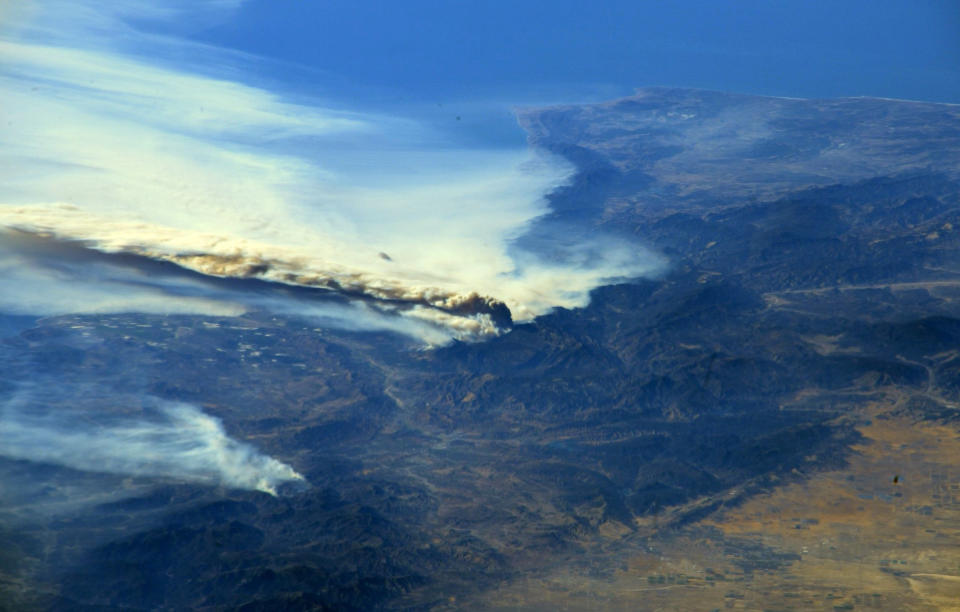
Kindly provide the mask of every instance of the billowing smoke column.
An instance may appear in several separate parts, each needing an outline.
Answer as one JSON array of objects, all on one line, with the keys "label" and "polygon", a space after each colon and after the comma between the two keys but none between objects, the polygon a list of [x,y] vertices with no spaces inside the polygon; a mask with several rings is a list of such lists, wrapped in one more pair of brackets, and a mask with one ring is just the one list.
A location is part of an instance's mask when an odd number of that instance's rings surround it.
[{"label": "billowing smoke column", "polygon": [[288,465],[260,453],[250,445],[231,438],[225,433],[221,422],[189,404],[150,398],[144,400],[153,413],[149,419],[141,415],[115,418],[105,423],[95,424],[104,417],[89,411],[54,411],[38,413],[28,394],[22,394],[7,402],[0,412],[0,456],[56,464],[79,470],[129,475],[158,477],[260,491],[275,495],[278,486],[288,482],[303,483],[303,477]]},{"label": "billowing smoke column", "polygon": [[[0,226],[77,242],[106,253],[128,253],[170,262],[210,276],[254,278],[292,285],[323,288],[378,303],[378,311],[433,327],[447,337],[467,340],[488,337],[557,307],[585,306],[591,289],[613,278],[638,277],[657,267],[658,260],[639,248],[599,238],[590,248],[598,255],[583,261],[548,259],[517,248],[517,239],[549,211],[546,195],[567,183],[574,169],[561,159],[525,150],[465,148],[410,119],[341,109],[330,103],[289,101],[283,94],[239,81],[242,70],[222,71],[224,55],[171,36],[148,36],[137,31],[137,18],[178,19],[183,11],[225,8],[225,3],[174,3],[164,10],[142,0],[49,2],[36,5],[27,21],[12,21],[0,36],[0,96],[4,101],[4,130],[0,131]],[[162,59],[191,57],[190,66]]]}]

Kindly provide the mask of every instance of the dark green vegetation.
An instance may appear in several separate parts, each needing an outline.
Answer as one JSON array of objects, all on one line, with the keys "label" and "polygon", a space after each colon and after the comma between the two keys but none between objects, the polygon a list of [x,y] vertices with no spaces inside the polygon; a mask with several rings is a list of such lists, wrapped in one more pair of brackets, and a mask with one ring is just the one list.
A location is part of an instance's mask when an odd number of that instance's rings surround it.
[{"label": "dark green vegetation", "polygon": [[[871,100],[829,102],[772,100],[683,91],[655,91],[609,105],[547,109],[522,117],[535,144],[573,159],[582,169],[574,184],[552,196],[555,214],[542,223],[570,225],[572,236],[601,230],[629,236],[665,254],[671,264],[661,277],[601,287],[587,309],[557,311],[488,342],[421,351],[395,335],[326,331],[302,320],[253,315],[225,319],[141,316],[62,317],[14,326],[3,341],[7,389],[21,376],[89,382],[194,403],[223,420],[228,432],[302,472],[312,488],[265,494],[88,474],[3,459],[0,483],[40,482],[28,495],[6,495],[0,510],[0,585],[13,605],[71,609],[125,608],[356,609],[450,607],[523,576],[540,575],[572,562],[602,578],[618,569],[621,550],[652,550],[681,530],[717,540],[744,575],[786,567],[798,558],[761,544],[731,540],[699,524],[718,510],[847,464],[869,405],[894,388],[906,398],[896,409],[910,418],[954,425],[960,415],[960,185],[954,172],[960,153],[960,111],[956,107]],[[56,509],[85,484],[99,492],[65,512]],[[657,575],[645,583],[688,586],[687,575]]]}]

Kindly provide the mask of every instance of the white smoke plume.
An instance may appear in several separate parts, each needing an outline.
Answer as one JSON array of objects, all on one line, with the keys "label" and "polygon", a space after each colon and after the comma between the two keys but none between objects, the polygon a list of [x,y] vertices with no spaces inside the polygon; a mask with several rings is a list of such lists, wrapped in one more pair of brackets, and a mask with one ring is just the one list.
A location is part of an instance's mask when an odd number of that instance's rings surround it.
[{"label": "white smoke plume", "polygon": [[[395,315],[447,328],[447,337],[476,338],[500,331],[490,312],[505,303],[515,320],[526,321],[553,308],[586,306],[590,290],[610,279],[644,276],[660,264],[639,247],[594,245],[602,256],[583,261],[551,262],[516,249],[513,242],[549,210],[544,196],[567,182],[573,169],[563,161],[522,150],[465,150],[413,121],[292,98],[244,81],[243,73],[223,60],[225,53],[168,36],[147,35],[125,20],[171,20],[187,11],[226,15],[235,2],[169,3],[160,8],[140,0],[49,2],[15,5],[0,36],[0,96],[4,100],[0,141],[0,226],[82,242],[104,252],[136,253],[214,276],[256,277],[289,284],[323,287],[362,297],[409,303]],[[195,296],[194,307],[229,308],[199,301],[210,296]],[[167,58],[192,57],[190,66]],[[127,300],[126,308],[137,309],[136,300]]]},{"label": "white smoke plume", "polygon": [[21,395],[7,402],[0,414],[0,456],[63,465],[77,470],[128,475],[159,477],[266,492],[275,495],[278,486],[287,482],[302,482],[304,478],[288,465],[260,453],[250,445],[227,436],[221,422],[192,405],[151,398],[145,400],[153,415],[149,419],[140,415],[115,418],[96,424],[97,416],[88,411],[37,411],[26,396]]}]

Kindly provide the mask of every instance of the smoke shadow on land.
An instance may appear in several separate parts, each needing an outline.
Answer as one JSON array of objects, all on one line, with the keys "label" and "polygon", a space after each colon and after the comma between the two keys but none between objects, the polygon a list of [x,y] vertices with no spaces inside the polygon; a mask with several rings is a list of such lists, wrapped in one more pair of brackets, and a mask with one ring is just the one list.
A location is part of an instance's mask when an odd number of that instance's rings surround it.
[{"label": "smoke shadow on land", "polygon": [[330,327],[351,331],[382,331],[398,333],[429,345],[444,344],[457,336],[445,326],[402,316],[413,309],[432,309],[430,305],[401,300],[377,299],[358,292],[292,285],[254,278],[218,277],[192,271],[176,264],[126,252],[105,253],[89,248],[81,241],[61,240],[33,233],[10,230],[0,232],[0,310],[13,331],[43,315],[136,312],[151,314],[193,314],[215,316],[237,316],[253,311],[304,317]]}]

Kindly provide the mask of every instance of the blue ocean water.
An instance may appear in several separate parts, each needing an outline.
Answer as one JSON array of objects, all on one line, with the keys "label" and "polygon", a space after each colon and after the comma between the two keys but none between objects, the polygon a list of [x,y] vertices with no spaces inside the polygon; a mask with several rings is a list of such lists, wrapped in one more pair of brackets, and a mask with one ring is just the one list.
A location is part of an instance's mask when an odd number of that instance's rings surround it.
[{"label": "blue ocean water", "polygon": [[459,133],[463,139],[505,144],[523,140],[510,114],[510,106],[595,101],[626,95],[642,86],[678,86],[793,97],[874,96],[960,103],[960,4],[954,0],[846,0],[842,2],[815,0],[674,0],[609,0],[592,4],[576,0],[470,1],[254,0],[241,4],[227,18],[210,22],[164,24],[196,41],[238,50],[274,61],[269,76],[295,88],[335,99],[346,107],[399,111]]}]

